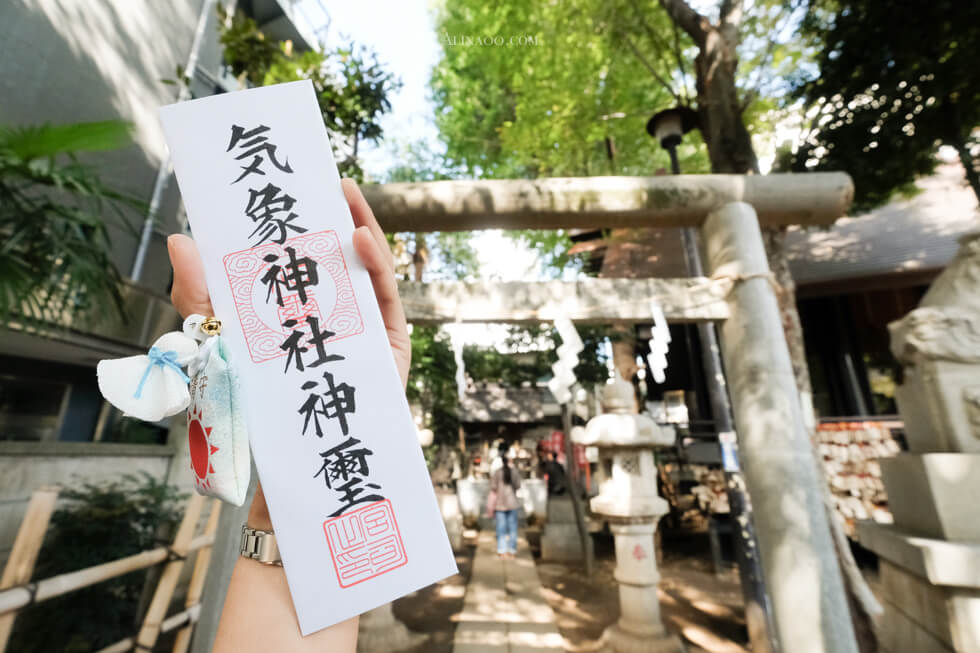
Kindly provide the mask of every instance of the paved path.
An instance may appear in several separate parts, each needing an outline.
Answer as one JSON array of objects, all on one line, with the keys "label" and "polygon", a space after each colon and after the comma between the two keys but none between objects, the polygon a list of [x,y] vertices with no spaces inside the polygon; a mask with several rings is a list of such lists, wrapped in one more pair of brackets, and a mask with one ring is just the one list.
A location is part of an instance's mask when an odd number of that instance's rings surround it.
[{"label": "paved path", "polygon": [[564,653],[563,640],[556,627],[554,613],[542,595],[540,581],[526,541],[521,537],[517,557],[511,561],[497,558],[493,532],[481,531],[471,575],[465,594],[463,610],[456,618],[458,622],[454,640],[454,653]]}]

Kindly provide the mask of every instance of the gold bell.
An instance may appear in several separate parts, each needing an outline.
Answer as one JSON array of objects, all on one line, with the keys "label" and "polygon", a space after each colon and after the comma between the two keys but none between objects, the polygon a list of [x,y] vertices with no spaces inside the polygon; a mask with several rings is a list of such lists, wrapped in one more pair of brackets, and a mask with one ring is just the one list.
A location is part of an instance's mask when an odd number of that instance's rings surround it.
[{"label": "gold bell", "polygon": [[200,328],[206,335],[211,336],[220,335],[222,326],[220,320],[215,317],[208,317],[201,323]]}]

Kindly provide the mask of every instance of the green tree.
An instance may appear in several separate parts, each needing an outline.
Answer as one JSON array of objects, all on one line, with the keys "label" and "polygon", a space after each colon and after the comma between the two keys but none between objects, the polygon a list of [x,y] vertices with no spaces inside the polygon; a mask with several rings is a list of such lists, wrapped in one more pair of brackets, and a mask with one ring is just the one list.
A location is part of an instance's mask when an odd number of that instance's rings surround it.
[{"label": "green tree", "polygon": [[[672,102],[671,91],[651,76],[648,59],[641,59],[628,50],[620,36],[634,10],[628,1],[571,0],[558,3],[480,3],[473,0],[449,0],[441,9],[436,22],[443,55],[432,76],[432,91],[437,106],[436,121],[450,161],[463,167],[468,174],[486,178],[528,178],[554,176],[647,175],[669,164],[667,156],[645,132],[645,123],[654,112]],[[567,253],[571,243],[565,231],[520,230],[509,234],[535,249],[549,267],[560,270],[571,263]],[[685,170],[707,172],[707,160],[695,137],[680,149]],[[650,18],[674,41],[666,16],[659,12]],[[654,57],[657,76],[673,76],[669,65]],[[492,44],[497,37],[506,40],[501,46]]]},{"label": "green tree", "polygon": [[951,145],[957,151],[973,191],[980,201],[980,171],[976,154],[980,141],[973,133],[980,124],[980,68],[976,60],[980,45],[980,3],[954,0],[908,0],[897,10],[893,5],[872,0],[811,0],[811,10],[803,24],[804,33],[821,47],[816,73],[796,81],[796,93],[806,101],[813,122],[796,154],[786,164],[796,170],[825,169],[849,171],[855,182],[855,206],[864,210],[887,201],[895,191],[908,191],[916,178],[935,170],[937,144]]},{"label": "green tree", "polygon": [[118,121],[18,128],[0,126],[0,323],[12,320],[63,324],[91,318],[108,307],[124,318],[121,288],[122,277],[113,262],[108,224],[131,229],[124,210],[141,206],[139,202],[103,183],[94,167],[81,161],[78,154],[119,148],[130,143],[129,124]]},{"label": "green tree", "polygon": [[[701,119],[701,134],[691,133],[679,151],[684,172],[758,172],[748,128],[765,131],[777,98],[787,88],[783,79],[799,66],[810,52],[790,37],[791,27],[803,16],[796,1],[761,0],[745,10],[741,1],[720,1],[716,18],[695,12],[684,0],[662,0],[663,11],[634,0],[569,0],[558,3],[480,3],[473,0],[448,0],[436,19],[443,55],[432,76],[437,123],[451,158],[482,177],[519,177],[650,173],[669,164],[666,155],[644,130],[651,114],[672,104],[695,107]],[[495,36],[505,41],[494,46]]]},{"label": "green tree", "polygon": [[409,401],[418,404],[429,421],[427,426],[433,430],[434,442],[444,444],[456,443],[459,428],[457,387],[455,379],[456,367],[454,355],[447,335],[436,326],[415,326],[410,335],[412,346],[412,355],[407,394]]},{"label": "green tree", "polygon": [[378,62],[376,54],[364,47],[351,43],[329,51],[322,49],[295,53],[291,42],[271,42],[258,28],[254,20],[239,12],[231,15],[218,4],[220,38],[225,62],[240,80],[258,86],[309,79],[312,83],[325,125],[332,137],[331,144],[341,173],[361,181],[364,173],[358,162],[359,147],[364,141],[377,142],[382,136],[380,117],[390,109],[389,95],[398,89],[400,82]]}]

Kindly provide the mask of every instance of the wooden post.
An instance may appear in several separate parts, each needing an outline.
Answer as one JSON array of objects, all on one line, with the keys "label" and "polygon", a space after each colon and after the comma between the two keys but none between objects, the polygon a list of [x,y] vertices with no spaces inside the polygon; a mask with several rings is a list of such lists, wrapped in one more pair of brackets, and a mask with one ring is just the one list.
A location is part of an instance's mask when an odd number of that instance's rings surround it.
[{"label": "wooden post", "polygon": [[766,581],[771,595],[776,637],[781,648],[796,653],[858,653],[838,563],[836,558],[816,464],[803,419],[801,404],[773,288],[758,220],[752,206],[740,202],[725,205],[709,215],[703,226],[712,276],[732,283],[727,298],[731,316],[722,323],[722,351],[728,377],[746,484],[753,502],[757,536]]},{"label": "wooden post", "polygon": [[[188,610],[199,604],[211,557],[211,546],[199,550],[196,557],[194,569],[190,581],[185,606]],[[187,653],[194,624],[190,623],[178,632],[172,653]],[[205,530],[205,534],[213,535],[217,529],[222,504],[220,500],[216,499],[212,501],[212,507]]]},{"label": "wooden post", "polygon": [[[25,583],[30,580],[51,517],[53,513],[59,490],[58,486],[47,486],[38,489],[32,494],[23,520],[17,534],[9,557],[0,580],[0,590]],[[13,612],[8,614],[0,615],[0,652],[5,650],[17,614]]]},{"label": "wooden post", "polygon": [[137,646],[150,650],[154,647],[179,577],[204,504],[205,497],[195,492],[188,502],[184,516],[173,541],[171,552],[178,558],[166,564],[137,638]]}]

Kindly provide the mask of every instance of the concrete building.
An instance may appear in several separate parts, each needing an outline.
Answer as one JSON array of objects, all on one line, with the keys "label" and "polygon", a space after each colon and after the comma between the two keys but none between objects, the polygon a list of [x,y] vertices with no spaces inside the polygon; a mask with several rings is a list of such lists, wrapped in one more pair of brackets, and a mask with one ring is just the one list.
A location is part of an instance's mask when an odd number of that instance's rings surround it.
[{"label": "concrete building", "polygon": [[[167,235],[183,230],[184,222],[176,181],[167,173],[156,220],[141,251],[140,237],[147,215],[134,213],[129,216],[131,228],[112,229],[114,262],[129,279],[124,290],[131,322],[108,321],[87,329],[53,330],[44,337],[5,327],[0,330],[0,561],[5,560],[32,489],[51,483],[71,484],[75,477],[91,481],[142,471],[183,483],[188,465],[179,455],[184,441],[166,422],[153,425],[124,419],[100,397],[94,367],[99,359],[143,353],[157,336],[179,325],[179,318],[168,302],[171,274],[165,243]],[[123,119],[133,123],[133,144],[121,150],[85,158],[98,167],[105,183],[150,203],[160,169],[168,170],[167,149],[157,115],[157,107],[174,102],[179,89],[160,80],[177,78],[177,69],[196,54],[198,61],[189,87],[192,98],[235,90],[239,84],[222,63],[214,0],[174,0],[166,2],[133,2],[129,0],[16,0],[0,3],[0,38],[5,45],[0,67],[0,124],[18,126]],[[271,39],[291,40],[298,51],[316,46],[312,29],[294,0],[240,0],[237,4]],[[227,8],[237,3],[221,0]]]}]

